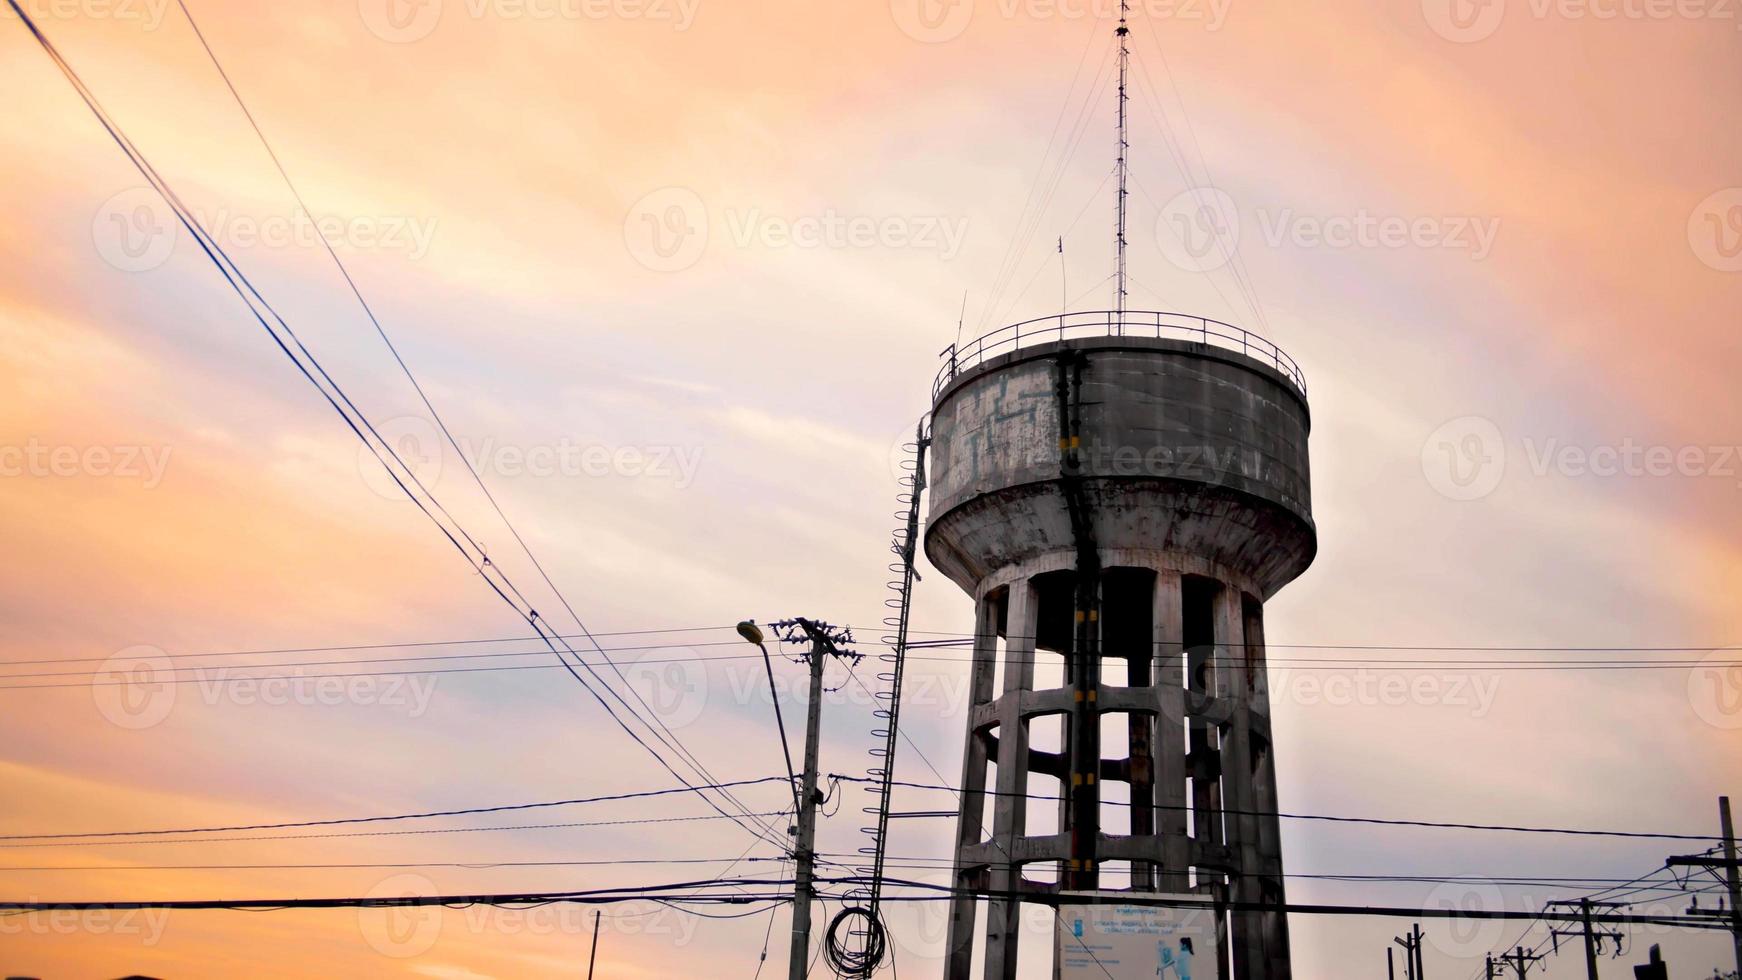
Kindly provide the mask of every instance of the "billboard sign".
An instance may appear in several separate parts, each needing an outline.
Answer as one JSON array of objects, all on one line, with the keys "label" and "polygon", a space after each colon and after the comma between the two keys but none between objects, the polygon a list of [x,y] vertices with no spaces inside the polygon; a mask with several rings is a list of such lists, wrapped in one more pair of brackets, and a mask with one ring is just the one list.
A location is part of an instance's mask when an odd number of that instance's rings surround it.
[{"label": "billboard sign", "polygon": [[[1055,961],[1059,980],[1164,980],[1221,980],[1218,957],[1216,916],[1211,907],[1171,908],[1114,904],[1072,904],[1066,895],[1056,923]],[[1149,896],[1203,902],[1203,896],[1156,896]]]}]

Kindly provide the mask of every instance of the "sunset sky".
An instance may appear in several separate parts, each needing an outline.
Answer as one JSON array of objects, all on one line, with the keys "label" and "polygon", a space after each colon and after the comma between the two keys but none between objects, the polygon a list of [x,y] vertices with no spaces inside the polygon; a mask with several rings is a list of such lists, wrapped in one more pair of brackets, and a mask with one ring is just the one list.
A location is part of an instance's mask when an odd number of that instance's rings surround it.
[{"label": "sunset sky", "polygon": [[[657,712],[721,781],[783,772],[761,668],[730,624],[804,614],[856,626],[862,649],[877,649],[900,458],[951,340],[1030,317],[1111,306],[1113,101],[1106,77],[1112,0],[303,0],[187,0],[200,27],[394,343],[548,574]],[[1131,305],[1214,317],[1258,331],[1300,362],[1310,391],[1317,562],[1266,609],[1273,659],[1336,655],[1289,646],[1373,646],[1366,659],[1700,658],[1742,640],[1742,10],[1718,4],[1562,0],[1133,0]],[[531,666],[273,691],[217,682],[131,690],[124,669],[173,655],[293,650],[204,661],[235,666],[529,651],[528,630],[409,502],[269,339],[10,11],[0,15],[0,213],[0,540],[0,676],[51,675],[0,684],[0,836],[294,822],[642,792],[675,785],[548,656],[413,663],[417,667]],[[1516,671],[1501,666],[1280,666],[1273,678],[1282,808],[1287,812],[1715,834],[1717,795],[1742,795],[1742,668]],[[419,462],[421,477],[550,622],[571,626],[361,311],[173,0],[29,0],[25,9],[368,417]],[[377,837],[15,847],[0,858],[3,900],[239,899],[588,889],[712,878],[754,841],[723,819]],[[0,973],[57,977],[405,976],[450,980],[575,975],[589,952],[591,910],[209,912],[0,920]],[[1695,843],[1283,823],[1290,874],[1634,878]],[[605,908],[599,977],[750,976],[771,929],[766,977],[785,970],[787,912],[714,921],[643,902]],[[955,781],[965,716],[961,651],[914,663],[904,726],[931,766],[902,745],[901,778]],[[1297,977],[1382,976],[1384,948],[1408,920],[1294,917]],[[1299,880],[1293,902],[1535,908],[1582,890]],[[699,800],[670,796],[446,821],[445,828],[710,817]],[[823,771],[863,775],[875,725],[864,691],[831,672]],[[1460,980],[1523,925],[1428,925],[1427,972]],[[1602,976],[1624,978],[1653,941],[1690,977],[1727,962],[1727,937],[1640,932]],[[891,909],[901,974],[938,975],[943,906],[923,902]],[[971,601],[923,565],[915,625],[938,636],[972,630]],[[863,790],[846,784],[818,847],[837,856],[861,847]],[[902,820],[892,849],[928,864],[949,856],[949,820]],[[1688,647],[1680,654],[1411,653],[1419,647]],[[237,868],[232,866],[674,860],[715,863],[511,867]],[[1204,255],[1191,239],[1218,215],[1235,227],[1237,264]],[[784,878],[771,845],[754,845],[732,876]],[[1025,940],[1025,976],[1047,976],[1045,915]],[[786,791],[770,782],[739,791],[752,811],[779,811]],[[898,810],[953,809],[949,793],[902,790]],[[358,650],[356,646],[491,639],[465,648]],[[1566,952],[1534,976],[1583,976]],[[789,695],[803,669],[775,663]]]}]

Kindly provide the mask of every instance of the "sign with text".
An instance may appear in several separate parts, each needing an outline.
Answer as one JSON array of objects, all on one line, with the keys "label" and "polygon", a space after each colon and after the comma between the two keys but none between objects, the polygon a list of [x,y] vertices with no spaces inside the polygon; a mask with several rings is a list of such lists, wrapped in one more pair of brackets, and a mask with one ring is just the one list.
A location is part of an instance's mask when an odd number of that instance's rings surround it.
[{"label": "sign with text", "polygon": [[[1170,908],[1116,904],[1062,904],[1057,921],[1055,953],[1059,980],[1103,980],[1110,976],[1118,980],[1221,980],[1217,951],[1217,925],[1214,911],[1208,907]],[[1200,901],[1203,896],[1152,896]]]}]

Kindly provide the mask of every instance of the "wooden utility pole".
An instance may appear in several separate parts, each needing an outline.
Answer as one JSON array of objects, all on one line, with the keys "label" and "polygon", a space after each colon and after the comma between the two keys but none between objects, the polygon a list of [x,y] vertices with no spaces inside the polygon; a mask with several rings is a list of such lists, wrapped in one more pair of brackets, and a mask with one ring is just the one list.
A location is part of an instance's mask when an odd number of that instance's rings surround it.
[{"label": "wooden utility pole", "polygon": [[1729,797],[1719,797],[1719,805],[1723,858],[1700,855],[1671,857],[1665,864],[1669,867],[1691,867],[1703,868],[1717,875],[1721,869],[1720,880],[1726,885],[1728,893],[1728,909],[1710,910],[1695,907],[1688,910],[1690,916],[1721,917],[1727,919],[1732,933],[1737,972],[1742,972],[1742,906],[1742,870],[1737,859],[1737,847]]},{"label": "wooden utility pole", "polygon": [[1612,929],[1596,929],[1592,921],[1592,909],[1601,908],[1606,909],[1623,907],[1614,903],[1592,902],[1588,897],[1575,900],[1549,902],[1547,907],[1561,906],[1578,909],[1582,918],[1582,928],[1575,930],[1551,929],[1555,942],[1555,949],[1558,954],[1558,940],[1562,937],[1582,937],[1584,944],[1588,980],[1599,980],[1597,962],[1603,937],[1614,940],[1618,953],[1621,949],[1624,938],[1620,931]]},{"label": "wooden utility pole", "polygon": [[1544,957],[1533,953],[1526,953],[1522,946],[1518,946],[1514,953],[1504,954],[1499,958],[1502,963],[1512,969],[1519,980],[1526,980],[1529,971]]},{"label": "wooden utility pole", "polygon": [[1597,942],[1591,922],[1591,912],[1592,904],[1589,898],[1581,898],[1579,904],[1583,920],[1583,933],[1588,975],[1588,980],[1599,980],[1597,961]]},{"label": "wooden utility pole", "polygon": [[1394,937],[1395,944],[1402,947],[1405,953],[1406,980],[1424,980],[1421,955],[1422,935],[1419,924],[1414,924],[1410,933],[1403,937]]},{"label": "wooden utility pole", "polygon": [[599,930],[602,912],[601,910],[596,910],[587,977],[587,980],[593,980],[599,935]]},{"label": "wooden utility pole", "polygon": [[790,642],[810,642],[808,665],[810,669],[802,787],[794,853],[796,872],[789,964],[789,980],[806,980],[810,948],[811,904],[814,896],[815,834],[816,810],[822,795],[817,791],[820,741],[819,733],[825,659],[829,656],[853,657],[836,646],[850,641],[850,636],[823,623],[800,618],[772,625]]},{"label": "wooden utility pole", "polygon": [[1719,798],[1720,817],[1730,909],[1731,926],[1737,970],[1742,973],[1742,870],[1738,867],[1737,846],[1729,798],[1725,796]]},{"label": "wooden utility pole", "polygon": [[795,857],[797,867],[789,965],[789,980],[805,980],[808,963],[815,852],[814,844],[819,753],[819,735],[824,656],[823,644],[815,641],[810,658],[809,702],[807,706],[806,741]]}]

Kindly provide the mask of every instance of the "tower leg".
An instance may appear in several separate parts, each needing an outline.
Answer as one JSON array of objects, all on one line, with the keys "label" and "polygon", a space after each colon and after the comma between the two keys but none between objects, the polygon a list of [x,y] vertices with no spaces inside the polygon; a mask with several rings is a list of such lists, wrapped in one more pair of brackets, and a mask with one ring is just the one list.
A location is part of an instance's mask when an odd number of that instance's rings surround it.
[{"label": "tower leg", "polygon": [[[1245,624],[1245,643],[1252,687],[1248,701],[1254,725],[1262,724],[1264,735],[1258,747],[1252,778],[1254,809],[1269,814],[1278,812],[1274,752],[1274,733],[1270,726],[1271,717],[1262,608],[1255,605],[1248,609]],[[1283,876],[1279,817],[1255,817],[1260,872],[1264,875],[1265,900],[1280,905],[1287,903]],[[1263,949],[1267,967],[1266,980],[1291,980],[1292,974],[1287,914],[1280,912],[1260,913]]]},{"label": "tower leg", "polygon": [[1162,838],[1166,862],[1157,883],[1162,891],[1177,894],[1188,891],[1190,854],[1187,837],[1186,752],[1182,576],[1175,570],[1157,569],[1153,601],[1152,623],[1154,658],[1151,674],[1157,701],[1154,750],[1156,771],[1153,798],[1157,808],[1155,820]]},{"label": "tower leg", "polygon": [[[998,732],[997,796],[994,802],[993,841],[1012,842],[1024,835],[1026,827],[1029,750],[1028,721],[1022,717],[1020,693],[1032,689],[1036,638],[1038,631],[1038,596],[1033,581],[1025,579],[1010,586],[1006,636],[1006,652],[1002,692],[1005,696]],[[989,877],[994,897],[989,901],[985,974],[986,980],[1015,980],[1021,922],[1021,901],[1013,895],[1021,886],[1021,869],[1006,852],[992,865]]]},{"label": "tower leg", "polygon": [[[970,672],[968,717],[958,818],[956,823],[958,857],[951,880],[956,889],[979,889],[985,886],[984,869],[964,866],[960,859],[961,848],[978,843],[983,838],[986,775],[988,760],[987,742],[974,728],[974,708],[991,700],[998,646],[999,602],[997,596],[984,596],[977,602],[974,655]],[[972,969],[972,957],[977,915],[977,900],[973,894],[960,891],[951,899],[947,938],[945,980],[969,980]]]},{"label": "tower leg", "polygon": [[[1239,870],[1230,883],[1230,899],[1236,903],[1262,901],[1257,825],[1251,781],[1252,753],[1250,708],[1251,677],[1248,669],[1243,598],[1239,590],[1225,586],[1214,597],[1217,667],[1216,695],[1225,701],[1230,711],[1222,747],[1223,782],[1228,846]],[[1259,912],[1235,912],[1230,915],[1235,980],[1266,980],[1267,976]]]}]

